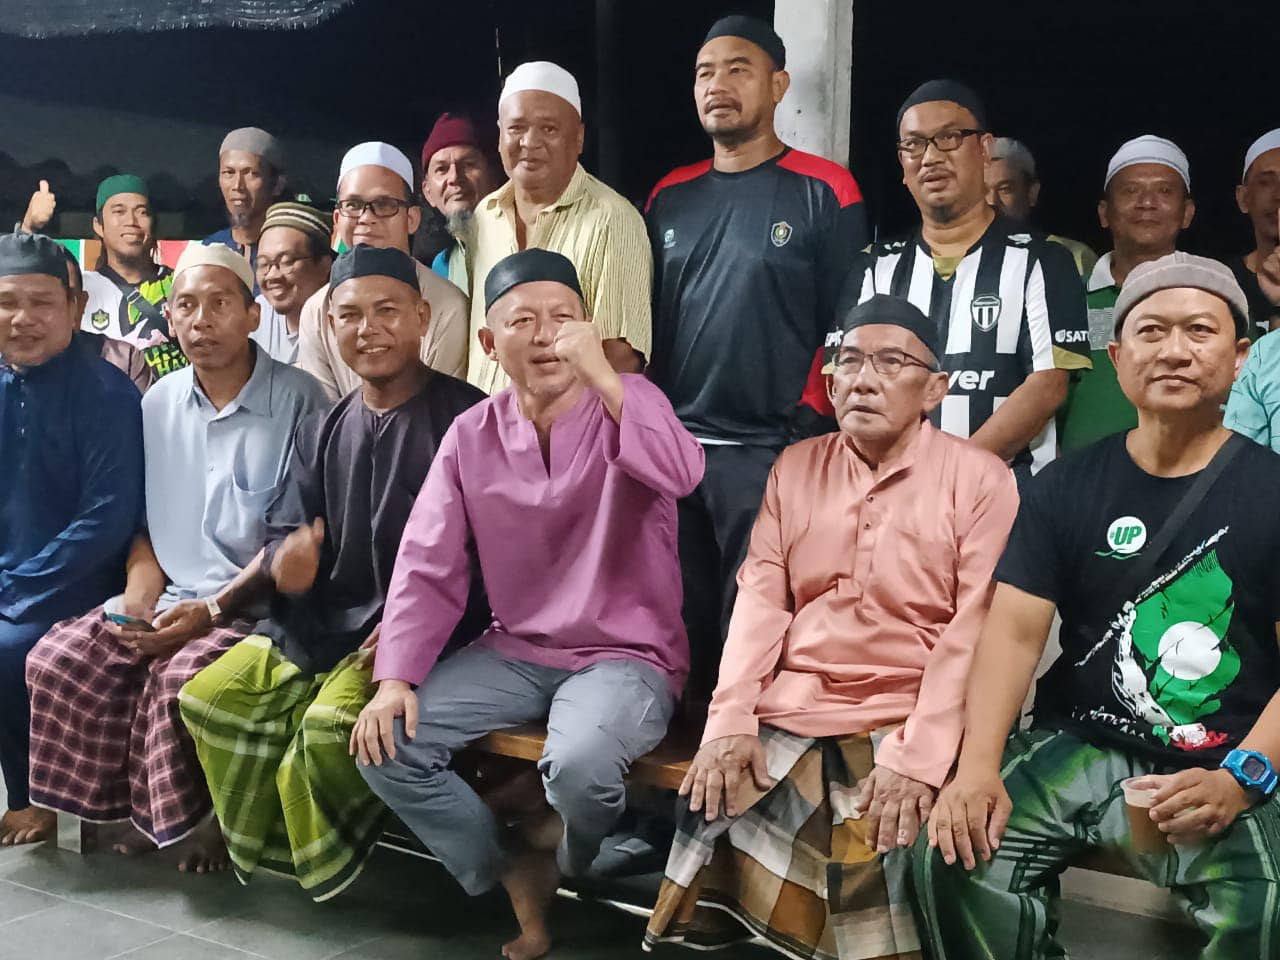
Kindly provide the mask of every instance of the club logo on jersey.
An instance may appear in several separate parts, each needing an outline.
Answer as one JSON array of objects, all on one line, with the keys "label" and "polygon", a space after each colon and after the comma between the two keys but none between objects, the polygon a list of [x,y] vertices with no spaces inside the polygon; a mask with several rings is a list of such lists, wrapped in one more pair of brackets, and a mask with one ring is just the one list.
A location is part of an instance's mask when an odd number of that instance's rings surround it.
[{"label": "club logo on jersey", "polygon": [[1126,558],[1137,552],[1145,545],[1147,538],[1147,529],[1140,519],[1133,516],[1123,516],[1113,521],[1107,530],[1106,539],[1109,550],[1096,552],[1096,556]]},{"label": "club logo on jersey", "polygon": [[91,314],[90,321],[92,328],[97,331],[105,330],[108,327],[110,320],[108,313],[103,310],[97,310]]},{"label": "club logo on jersey", "polygon": [[771,233],[771,240],[774,246],[780,248],[786,245],[789,241],[793,232],[792,226],[787,221],[779,221],[772,226]]},{"label": "club logo on jersey", "polygon": [[994,329],[1000,315],[1002,303],[1000,297],[993,295],[985,295],[972,299],[970,309],[974,324],[981,332],[988,332]]},{"label": "club logo on jersey", "polygon": [[674,228],[668,228],[663,235],[663,245],[664,249],[670,249],[674,247],[676,243],[676,233]]}]

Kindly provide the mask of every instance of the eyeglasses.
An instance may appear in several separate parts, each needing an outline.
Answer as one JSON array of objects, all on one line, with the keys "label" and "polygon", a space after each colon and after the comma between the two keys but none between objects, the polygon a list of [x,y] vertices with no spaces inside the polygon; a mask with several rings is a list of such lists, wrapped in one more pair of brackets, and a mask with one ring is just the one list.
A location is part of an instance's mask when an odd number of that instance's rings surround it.
[{"label": "eyeglasses", "polygon": [[854,349],[841,349],[835,360],[835,368],[848,375],[855,376],[862,370],[865,362],[869,359],[874,370],[884,379],[895,379],[902,371],[905,366],[919,366],[931,372],[936,372],[935,365],[921,360],[901,350],[894,348],[886,348],[869,353]]},{"label": "eyeglasses", "polygon": [[290,273],[300,264],[315,258],[310,256],[293,256],[285,254],[275,259],[270,260],[259,257],[256,266],[258,276],[264,278],[269,275],[272,269],[278,269],[282,275]]},{"label": "eyeglasses", "polygon": [[911,136],[897,141],[897,151],[908,158],[918,158],[923,156],[930,143],[940,151],[949,153],[957,150],[968,136],[982,134],[986,131],[975,129],[958,129],[956,130],[945,130],[931,137]]},{"label": "eyeglasses", "polygon": [[365,200],[358,198],[350,198],[338,201],[335,208],[342,216],[353,219],[358,219],[367,211],[371,211],[376,218],[383,219],[393,217],[403,209],[407,209],[413,205],[408,201],[391,197],[378,197],[371,200]]}]

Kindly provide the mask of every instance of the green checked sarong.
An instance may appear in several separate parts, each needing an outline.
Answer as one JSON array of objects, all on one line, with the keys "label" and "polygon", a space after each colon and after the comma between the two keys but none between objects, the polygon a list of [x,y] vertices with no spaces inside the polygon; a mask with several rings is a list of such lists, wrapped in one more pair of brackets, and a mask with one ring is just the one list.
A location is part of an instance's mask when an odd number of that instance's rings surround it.
[{"label": "green checked sarong", "polygon": [[335,896],[357,877],[381,830],[387,810],[369,789],[348,752],[350,734],[361,709],[369,700],[371,657],[365,652],[352,653],[325,675],[307,676],[264,636],[254,635],[242,640],[185,685],[178,696],[182,717],[194,740],[236,874],[245,883],[259,869],[294,877],[317,902]]},{"label": "green checked sarong", "polygon": [[1014,806],[1006,834],[992,860],[967,873],[959,862],[949,867],[927,846],[927,833],[922,831],[913,857],[921,936],[928,942],[934,960],[1043,960],[1068,956],[1057,939],[1059,875],[1072,859],[1087,849],[1102,849],[1122,858],[1138,874],[1172,891],[1207,940],[1201,960],[1247,960],[1280,957],[1280,801],[1277,797],[1241,815],[1227,831],[1193,846],[1170,846],[1168,851],[1149,855],[1134,852],[1120,782],[1127,777],[1175,772],[1114,750],[1094,747],[1068,734],[1043,729],[1016,732],[1006,745],[1001,776]]}]

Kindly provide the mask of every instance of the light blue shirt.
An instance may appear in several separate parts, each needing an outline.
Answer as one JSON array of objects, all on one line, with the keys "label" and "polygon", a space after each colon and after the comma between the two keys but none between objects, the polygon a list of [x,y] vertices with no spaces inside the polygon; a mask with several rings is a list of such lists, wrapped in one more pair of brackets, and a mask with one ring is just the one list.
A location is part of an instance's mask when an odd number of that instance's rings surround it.
[{"label": "light blue shirt", "polygon": [[288,329],[286,318],[277,312],[266,300],[264,295],[259,294],[255,299],[260,308],[260,322],[258,328],[250,334],[250,338],[255,342],[275,360],[290,365],[295,365],[298,354],[298,335],[296,331],[291,333]]},{"label": "light blue shirt", "polygon": [[305,415],[329,406],[322,386],[307,373],[274,360],[254,344],[255,362],[253,372],[236,399],[217,412],[195,380],[194,367],[184,368],[162,379],[143,397],[142,408],[145,461],[146,519],[152,547],[169,583],[156,609],[165,610],[180,600],[209,596],[227,584],[252,560],[265,541],[265,511],[284,479],[296,426]]},{"label": "light blue shirt", "polygon": [[1266,334],[1253,344],[1241,372],[1232,388],[1224,417],[1224,426],[1280,453],[1280,330]]}]

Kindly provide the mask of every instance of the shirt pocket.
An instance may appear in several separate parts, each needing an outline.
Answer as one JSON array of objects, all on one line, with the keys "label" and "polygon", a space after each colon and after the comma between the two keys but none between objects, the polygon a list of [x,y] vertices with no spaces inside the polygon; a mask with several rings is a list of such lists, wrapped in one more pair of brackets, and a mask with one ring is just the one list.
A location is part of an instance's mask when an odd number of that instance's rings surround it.
[{"label": "shirt pocket", "polygon": [[876,591],[876,596],[884,598],[884,606],[891,613],[919,626],[934,626],[941,621],[948,620],[954,613],[958,568],[958,552],[954,538],[935,531],[923,532],[891,524],[884,531],[877,547],[872,576],[884,588]]},{"label": "shirt pocket", "polygon": [[276,492],[275,485],[256,490],[244,490],[233,478],[222,486],[217,499],[218,509],[210,511],[206,518],[206,535],[216,542],[224,556],[238,567],[244,567],[264,544],[266,528],[265,518],[266,512]]}]

